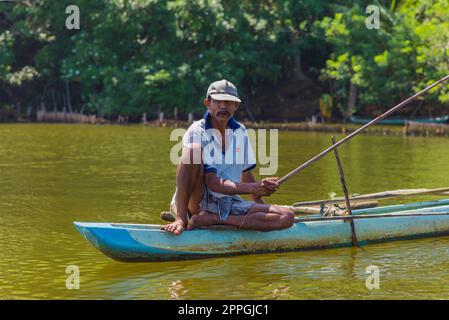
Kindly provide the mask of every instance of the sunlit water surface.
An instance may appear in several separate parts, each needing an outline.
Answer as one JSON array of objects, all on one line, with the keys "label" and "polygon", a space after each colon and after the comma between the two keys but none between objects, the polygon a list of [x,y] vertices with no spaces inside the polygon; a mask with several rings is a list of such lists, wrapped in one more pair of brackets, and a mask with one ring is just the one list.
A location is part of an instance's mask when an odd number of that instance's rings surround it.
[{"label": "sunlit water surface", "polygon": [[[227,257],[177,262],[149,263],[122,263],[111,260],[91,246],[73,227],[73,221],[105,221],[139,223],[160,223],[159,212],[167,209],[175,185],[175,167],[169,160],[170,149],[176,143],[169,140],[171,129],[139,126],[112,126],[8,124],[0,126],[0,299],[374,299],[445,299],[449,298],[449,237],[433,238],[371,245],[357,249],[351,248]],[[405,188],[435,188],[447,186],[449,181],[449,139],[439,138],[376,137],[360,136],[340,149],[350,193],[366,193]],[[335,160],[331,154],[283,185],[279,192],[269,199],[272,203],[290,204],[297,201],[327,198],[330,192],[342,193]],[[330,134],[295,132],[279,132],[279,175],[283,175],[330,145]],[[80,289],[71,291],[66,288],[66,267],[74,264],[80,269]],[[368,290],[365,284],[367,278],[366,267],[377,265],[380,271],[380,289]],[[434,199],[421,197],[406,201]]]}]

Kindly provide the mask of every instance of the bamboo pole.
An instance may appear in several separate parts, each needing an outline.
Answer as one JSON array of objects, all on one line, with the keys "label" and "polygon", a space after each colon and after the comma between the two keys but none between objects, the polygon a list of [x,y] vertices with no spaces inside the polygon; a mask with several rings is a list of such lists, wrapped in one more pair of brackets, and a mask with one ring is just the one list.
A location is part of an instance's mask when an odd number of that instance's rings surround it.
[{"label": "bamboo pole", "polygon": [[[432,194],[439,195],[447,195],[447,191],[449,191],[449,186],[444,188],[432,189],[411,189],[395,190],[375,193],[357,196],[351,197],[349,199],[351,202],[356,201],[381,200],[384,200],[399,197],[406,197]],[[345,197],[339,197],[334,199],[318,200],[311,201],[299,202],[293,204],[294,207],[307,206],[319,205],[324,204],[332,204],[345,202]]]},{"label": "bamboo pole", "polygon": [[[348,212],[351,231],[351,239],[353,246],[358,247],[357,238],[355,230],[354,222],[352,218],[352,211],[347,188],[343,169],[337,148],[335,148],[334,151],[339,171],[340,178],[345,198],[346,206],[346,208]],[[335,145],[336,143],[335,136],[332,136],[332,144]]]},{"label": "bamboo pole", "polygon": [[394,112],[398,110],[407,104],[439,84],[449,79],[449,75],[446,76],[430,85],[424,89],[405,100],[363,126],[339,141],[334,145],[328,148],[308,161],[304,163],[277,181],[279,184],[283,184],[283,183],[303,170],[339,146],[365,130],[369,127],[385,118]]}]

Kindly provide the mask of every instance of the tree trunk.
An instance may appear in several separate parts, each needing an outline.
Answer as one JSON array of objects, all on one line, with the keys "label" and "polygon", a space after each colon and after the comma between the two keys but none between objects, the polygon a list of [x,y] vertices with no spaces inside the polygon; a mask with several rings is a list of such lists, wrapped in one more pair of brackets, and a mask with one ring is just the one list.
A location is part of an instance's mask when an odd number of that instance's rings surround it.
[{"label": "tree trunk", "polygon": [[67,99],[65,94],[62,94],[63,100],[63,112],[66,113],[67,111]]},{"label": "tree trunk", "polygon": [[350,86],[350,88],[348,106],[347,111],[345,116],[347,119],[351,118],[352,115],[355,110],[356,101],[357,95],[357,88],[351,81]]},{"label": "tree trunk", "polygon": [[257,123],[251,111],[249,106],[250,104],[250,97],[248,96],[246,100],[245,106],[246,112],[247,110],[248,115],[253,123],[253,124],[257,124]]},{"label": "tree trunk", "polygon": [[301,53],[299,49],[294,50],[296,51],[294,57],[294,70],[296,79],[301,80],[305,80],[306,78],[305,74],[302,72],[301,61]]},{"label": "tree trunk", "polygon": [[27,110],[26,116],[28,120],[29,118],[30,120],[32,113],[32,108],[34,107],[30,106],[29,106]]},{"label": "tree trunk", "polygon": [[70,94],[70,90],[68,81],[65,81],[66,92],[67,100],[67,104],[69,113],[72,113],[72,108]]},{"label": "tree trunk", "polygon": [[297,80],[305,80],[306,78],[305,74],[302,72],[301,61],[301,52],[299,46],[299,37],[298,35],[293,33],[294,32],[290,32],[290,39],[293,50],[293,55],[294,71],[294,75]]},{"label": "tree trunk", "polygon": [[52,91],[52,96],[53,104],[54,112],[57,112],[57,108],[56,93],[55,94],[56,89],[54,87]]}]

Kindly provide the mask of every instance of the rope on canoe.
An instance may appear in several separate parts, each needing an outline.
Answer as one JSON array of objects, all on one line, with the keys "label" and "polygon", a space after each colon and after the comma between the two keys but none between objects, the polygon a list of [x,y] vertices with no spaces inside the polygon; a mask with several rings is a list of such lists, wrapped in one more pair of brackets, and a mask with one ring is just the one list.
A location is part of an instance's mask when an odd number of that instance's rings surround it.
[{"label": "rope on canoe", "polygon": [[321,204],[320,210],[320,214],[322,217],[326,217],[343,216],[348,215],[348,210],[340,207],[339,206],[338,204],[332,204],[328,205],[324,204]]}]

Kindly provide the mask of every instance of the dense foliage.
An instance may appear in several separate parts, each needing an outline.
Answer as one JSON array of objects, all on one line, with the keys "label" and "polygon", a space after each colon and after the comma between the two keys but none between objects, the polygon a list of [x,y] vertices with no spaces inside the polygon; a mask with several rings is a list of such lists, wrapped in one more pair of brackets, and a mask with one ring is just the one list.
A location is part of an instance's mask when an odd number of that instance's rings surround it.
[{"label": "dense foliage", "polygon": [[[381,22],[380,29],[367,30],[364,23],[366,18],[365,7],[357,3],[347,7],[338,7],[333,16],[324,18],[316,23],[324,38],[332,47],[330,57],[326,62],[326,67],[322,73],[323,78],[331,80],[331,88],[338,105],[343,112],[351,113],[357,110],[347,110],[347,106],[350,86],[353,85],[358,88],[357,103],[358,107],[390,105],[403,100],[413,92],[424,87],[449,73],[449,2],[444,0],[422,0],[420,1],[392,1],[389,7],[380,6]],[[431,100],[443,103],[449,102],[449,85],[442,89],[435,89]]]},{"label": "dense foliage", "polygon": [[[182,113],[200,110],[205,90],[211,81],[221,78],[228,78],[238,86],[243,97],[250,97],[263,82],[275,84],[288,79],[311,79],[331,95],[343,115],[348,116],[358,109],[369,107],[382,108],[400,100],[416,90],[448,73],[449,69],[449,4],[447,0],[373,1],[380,9],[380,29],[368,30],[365,26],[367,1],[267,0],[250,1],[194,0],[26,0],[14,2],[0,2],[0,108],[23,114],[42,107],[51,110],[79,111],[104,115],[140,115],[143,111],[152,114],[159,109],[170,115],[176,107]],[[67,30],[66,25],[66,7],[73,4],[80,8],[80,30]],[[434,104],[449,103],[449,85],[435,92],[429,98]],[[352,88],[356,103],[350,103],[349,98]]]}]

